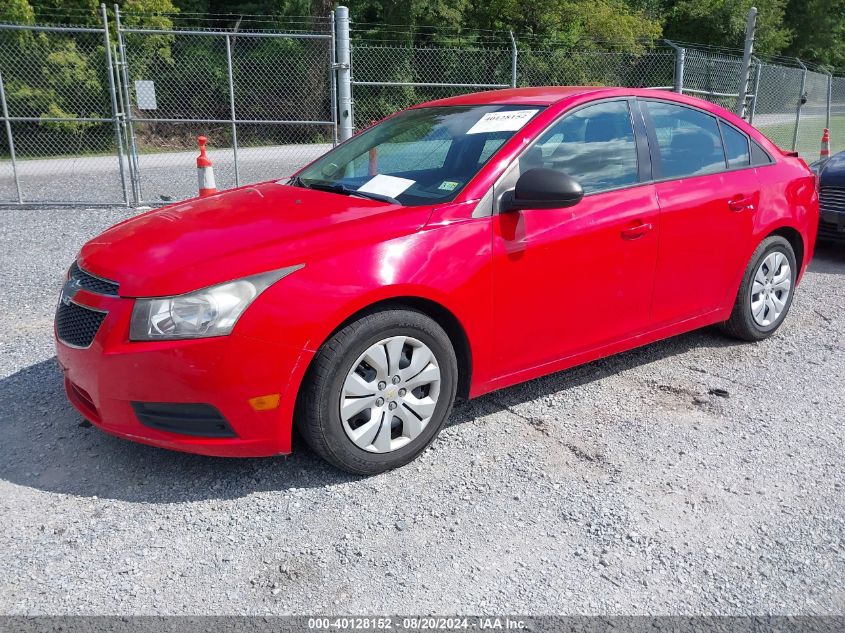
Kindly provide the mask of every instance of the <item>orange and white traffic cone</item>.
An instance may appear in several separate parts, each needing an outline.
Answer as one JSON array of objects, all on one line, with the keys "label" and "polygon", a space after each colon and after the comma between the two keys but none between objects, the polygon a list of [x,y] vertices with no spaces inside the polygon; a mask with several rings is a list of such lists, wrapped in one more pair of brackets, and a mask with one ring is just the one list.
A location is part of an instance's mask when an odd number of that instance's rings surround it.
[{"label": "orange and white traffic cone", "polygon": [[199,135],[198,140],[200,153],[196,161],[198,173],[199,197],[211,195],[217,192],[212,163],[206,153],[206,148],[207,138]]},{"label": "orange and white traffic cone", "polygon": [[830,155],[830,138],[829,129],[825,128],[823,131],[823,135],[821,141],[820,160],[826,160]]}]

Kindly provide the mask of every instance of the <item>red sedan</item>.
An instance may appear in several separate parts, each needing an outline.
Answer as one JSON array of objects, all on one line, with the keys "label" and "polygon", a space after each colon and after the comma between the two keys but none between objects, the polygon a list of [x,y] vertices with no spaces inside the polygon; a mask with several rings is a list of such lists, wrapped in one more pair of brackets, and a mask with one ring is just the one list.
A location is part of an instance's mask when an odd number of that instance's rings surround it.
[{"label": "red sedan", "polygon": [[219,456],[262,456],[289,453],[293,424],[316,452],[336,466],[354,473],[375,473],[410,462],[432,442],[448,417],[456,396],[471,397],[701,327],[719,323],[731,335],[753,342],[768,337],[782,324],[813,250],[819,211],[816,178],[801,159],[783,152],[745,122],[720,107],[693,98],[652,90],[569,87],[502,90],[444,99],[402,111],[340,145],[287,180],[256,184],[155,210],[120,223],[86,244],[69,272],[56,315],[57,352],[70,402],[90,421],[113,435],[165,448]]}]

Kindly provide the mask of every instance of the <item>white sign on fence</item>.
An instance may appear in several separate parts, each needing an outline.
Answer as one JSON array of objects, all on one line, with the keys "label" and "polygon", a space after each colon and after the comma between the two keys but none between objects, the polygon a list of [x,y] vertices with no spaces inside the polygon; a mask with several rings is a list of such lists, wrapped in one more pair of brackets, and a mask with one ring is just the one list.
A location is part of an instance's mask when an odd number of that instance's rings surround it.
[{"label": "white sign on fence", "polygon": [[136,102],[138,109],[143,110],[153,110],[157,109],[157,105],[154,81],[148,80],[135,80]]}]

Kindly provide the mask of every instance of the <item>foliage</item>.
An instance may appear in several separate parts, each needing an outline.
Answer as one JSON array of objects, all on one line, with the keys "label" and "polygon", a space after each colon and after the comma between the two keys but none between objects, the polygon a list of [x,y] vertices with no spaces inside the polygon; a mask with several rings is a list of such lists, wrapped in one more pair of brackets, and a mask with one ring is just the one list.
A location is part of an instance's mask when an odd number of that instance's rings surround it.
[{"label": "foliage", "polygon": [[790,0],[786,9],[786,22],[793,31],[794,36],[789,47],[785,52],[788,54],[816,61],[834,68],[845,68],[845,0]]},{"label": "foliage", "polygon": [[[357,44],[355,78],[401,82],[511,83],[510,30],[519,38],[519,81],[534,84],[623,83],[627,85],[668,85],[672,79],[671,59],[647,54],[661,37],[731,48],[742,47],[747,10],[753,3],[759,10],[756,52],[763,55],[789,54],[833,66],[845,66],[845,0],[486,0],[348,0]],[[103,144],[110,124],[53,119],[111,118],[103,37],[99,34],[0,30],[0,65],[11,115],[35,119],[29,123],[15,123],[46,140],[50,134]],[[236,111],[240,119],[329,120],[328,51],[325,41],[232,37]],[[155,79],[159,118],[211,118],[226,121],[230,117],[224,40],[219,37],[126,34],[131,89],[136,79]],[[155,28],[326,28],[320,21],[338,4],[333,0],[119,0],[125,26]],[[100,0],[0,0],[0,23],[101,26]],[[361,126],[409,103],[447,95],[442,88],[360,86],[356,90],[356,123]],[[136,126],[142,138],[176,139],[182,131],[177,124],[148,124]],[[278,126],[270,132],[290,140],[311,140],[325,130],[311,126]],[[112,44],[118,40],[112,26]],[[251,127],[244,126],[245,141]]]},{"label": "foliage", "polygon": [[677,0],[667,13],[664,32],[667,38],[733,48],[742,48],[748,11],[751,6],[756,6],[758,10],[756,41],[755,47],[758,52],[765,55],[778,54],[788,46],[794,34],[784,19],[787,0]]}]

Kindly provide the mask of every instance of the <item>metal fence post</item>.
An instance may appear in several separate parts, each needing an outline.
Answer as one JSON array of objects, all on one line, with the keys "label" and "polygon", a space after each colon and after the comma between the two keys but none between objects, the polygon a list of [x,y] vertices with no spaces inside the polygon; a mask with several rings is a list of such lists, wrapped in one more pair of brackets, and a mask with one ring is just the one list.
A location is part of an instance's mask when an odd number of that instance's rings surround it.
[{"label": "metal fence post", "polygon": [[514,36],[513,31],[509,31],[510,39],[511,40],[512,54],[511,86],[515,88],[517,85],[517,71],[518,51],[516,41]]},{"label": "metal fence post", "polygon": [[142,201],[142,195],[138,154],[135,140],[134,129],[131,110],[132,106],[129,89],[128,66],[125,43],[122,30],[119,5],[114,4],[116,30],[118,41],[118,51],[120,56],[118,77],[121,81],[124,98],[124,121],[126,128],[126,135],[128,146],[128,160],[134,203],[139,205]]},{"label": "metal fence post", "polygon": [[240,186],[238,156],[238,151],[237,130],[235,104],[234,92],[233,71],[231,44],[231,38],[228,33],[225,37],[227,64],[227,71],[229,94],[230,115],[231,123],[233,150],[235,184],[236,188]]},{"label": "metal fence post", "polygon": [[831,116],[832,98],[832,94],[833,74],[830,72],[828,72],[828,86],[826,104],[826,123],[825,127],[830,130],[831,124]]},{"label": "metal fence post", "polygon": [[759,92],[760,80],[762,72],[762,63],[757,57],[752,57],[755,70],[755,75],[751,105],[748,122],[753,125],[753,121],[756,110],[758,96]]},{"label": "metal fence post", "polygon": [[683,93],[684,81],[685,59],[685,48],[677,45],[673,42],[669,40],[664,40],[664,42],[673,48],[675,56],[674,70],[673,91],[679,93]]},{"label": "metal fence post", "polygon": [[123,154],[123,143],[120,119],[122,115],[118,108],[111,53],[111,46],[109,32],[109,28],[105,3],[101,3],[100,8],[104,31],[104,40],[110,99],[114,124],[115,135],[121,182],[125,205],[129,207],[129,198],[125,176]]},{"label": "metal fence post", "polygon": [[335,69],[337,61],[336,60],[337,51],[336,38],[335,13],[330,11],[330,28],[331,32],[329,60],[330,108],[333,125],[333,146],[338,145],[338,118],[337,95],[337,79]]},{"label": "metal fence post", "polygon": [[736,114],[742,118],[744,118],[746,107],[746,100],[749,88],[752,56],[755,36],[757,12],[757,8],[752,6],[749,10],[747,20],[739,89],[736,107]]},{"label": "metal fence post", "polygon": [[806,84],[807,70],[806,66],[796,57],[796,61],[802,69],[801,79],[796,110],[796,117],[792,143],[792,151],[796,151],[797,147],[800,123],[801,115],[801,109],[803,105],[804,96]]},{"label": "metal fence post", "polygon": [[16,157],[13,136],[5,94],[5,88],[2,75],[2,71],[0,71],[0,106],[5,125],[15,186],[18,203],[23,203],[17,168]]},{"label": "metal fence post", "polygon": [[344,6],[338,6],[335,11],[336,19],[336,35],[337,61],[336,65],[338,81],[338,102],[340,126],[340,139],[342,143],[353,135],[353,108],[351,78],[351,56],[349,22],[349,9]]}]

